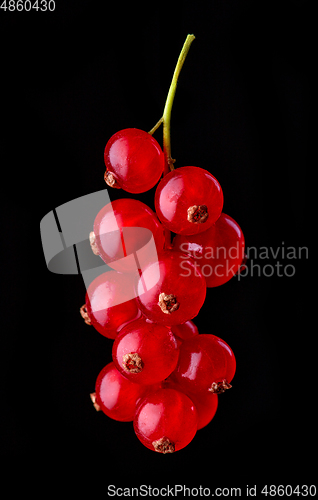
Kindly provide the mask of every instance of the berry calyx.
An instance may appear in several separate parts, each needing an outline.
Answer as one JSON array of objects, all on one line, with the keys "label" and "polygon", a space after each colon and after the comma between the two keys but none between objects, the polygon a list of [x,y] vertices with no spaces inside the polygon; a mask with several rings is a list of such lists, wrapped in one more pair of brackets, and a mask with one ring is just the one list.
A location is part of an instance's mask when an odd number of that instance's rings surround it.
[{"label": "berry calyx", "polygon": [[142,371],[144,364],[141,358],[138,354],[139,353],[133,352],[135,353],[129,353],[124,355],[123,358],[122,367],[123,365],[124,370],[130,373],[139,373]]},{"label": "berry calyx", "polygon": [[159,300],[158,304],[163,312],[166,314],[170,314],[177,310],[178,309],[180,305],[175,295],[171,294],[168,295],[163,292],[159,294]]},{"label": "berry calyx", "polygon": [[208,209],[206,205],[195,205],[193,206],[188,208],[187,213],[187,220],[192,223],[197,224],[205,223],[208,218],[209,214],[208,213]]},{"label": "berry calyx", "polygon": [[225,392],[226,390],[231,388],[232,386],[232,385],[228,383],[226,379],[223,380],[219,382],[213,382],[208,390],[212,393],[215,394],[220,394]]},{"label": "berry calyx", "polygon": [[113,188],[121,189],[120,188],[120,187],[118,184],[118,183],[115,178],[113,173],[111,173],[108,169],[105,171],[104,178],[104,179],[107,185]]},{"label": "berry calyx", "polygon": [[98,247],[96,243],[96,237],[94,232],[92,230],[89,235],[89,238],[90,246],[92,250],[95,255],[100,255],[100,253]]},{"label": "berry calyx", "polygon": [[94,392],[90,394],[90,397],[94,407],[96,411],[101,411],[101,408],[96,401],[96,392]]},{"label": "berry calyx", "polygon": [[92,323],[88,313],[86,303],[80,308],[80,313],[86,324],[91,325]]},{"label": "berry calyx", "polygon": [[158,452],[166,454],[167,453],[171,453],[175,452],[175,444],[172,442],[166,437],[163,437],[151,443],[155,451]]}]

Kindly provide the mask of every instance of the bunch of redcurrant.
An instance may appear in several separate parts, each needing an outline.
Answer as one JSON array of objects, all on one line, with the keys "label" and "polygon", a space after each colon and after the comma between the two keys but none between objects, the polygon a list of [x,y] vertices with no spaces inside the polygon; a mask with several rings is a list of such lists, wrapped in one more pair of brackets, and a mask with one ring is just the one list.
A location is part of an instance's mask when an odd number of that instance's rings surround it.
[{"label": "bunch of redcurrant", "polygon": [[[91,398],[96,408],[117,421],[132,421],[137,438],[149,449],[163,453],[170,453],[184,448],[194,437],[197,431],[208,424],[216,413],[219,394],[230,388],[237,362],[230,347],[223,339],[211,334],[200,334],[192,320],[197,316],[205,301],[207,287],[222,285],[238,272],[244,258],[244,239],[241,229],[233,219],[223,213],[223,194],[220,184],[208,170],[194,166],[174,168],[170,146],[170,113],[179,72],[194,36],[189,34],[180,55],[162,117],[150,133],[130,127],[114,134],[107,143],[104,155],[106,170],[104,178],[108,185],[132,193],[143,193],[157,185],[154,199],[155,211],[139,200],[121,198],[108,204],[97,214],[90,236],[91,249],[112,269],[97,277],[88,288],[81,314],[87,324],[92,325],[104,336],[112,340],[112,361],[99,372]],[[163,123],[163,150],[151,134]],[[176,235],[171,243],[171,232]]]}]

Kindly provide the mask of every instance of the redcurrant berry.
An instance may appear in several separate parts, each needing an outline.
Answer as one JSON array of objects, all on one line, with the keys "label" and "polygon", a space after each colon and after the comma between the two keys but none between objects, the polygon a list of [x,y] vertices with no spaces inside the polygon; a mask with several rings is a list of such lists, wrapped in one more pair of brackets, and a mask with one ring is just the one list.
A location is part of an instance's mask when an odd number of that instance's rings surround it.
[{"label": "redcurrant berry", "polygon": [[176,235],[173,241],[173,247],[177,250],[188,254],[194,258],[206,280],[207,287],[213,287],[219,286],[230,280],[238,271],[244,259],[244,255],[245,241],[243,233],[236,221],[226,214],[222,213],[216,222],[206,231],[197,235]]},{"label": "redcurrant berry", "polygon": [[214,417],[216,413],[218,405],[218,395],[210,392],[202,394],[200,393],[196,394],[192,394],[191,398],[197,410],[198,416],[198,431],[204,427],[210,423]]},{"label": "redcurrant berry", "polygon": [[172,333],[179,339],[182,341],[195,336],[199,334],[199,332],[197,326],[190,320],[189,320],[184,323],[179,325],[172,326],[171,329]]},{"label": "redcurrant berry", "polygon": [[134,285],[134,280],[130,274],[122,274],[112,270],[102,274],[93,280],[89,286],[86,293],[85,303],[81,309],[81,313],[86,323],[93,325],[97,331],[106,337],[114,339],[120,329],[124,324],[137,318],[140,314],[135,298]]},{"label": "redcurrant berry", "polygon": [[[205,280],[198,268],[197,269],[193,260],[180,252],[167,250],[158,254],[158,261],[148,265],[143,270],[137,284],[136,291],[138,306],[145,317],[154,322],[168,326],[178,325],[194,318],[198,313],[204,302],[206,295],[206,285]],[[186,274],[184,269],[187,269]]]},{"label": "redcurrant berry", "polygon": [[218,395],[210,392],[193,394],[184,392],[178,383],[174,382],[172,377],[168,377],[162,384],[162,388],[170,388],[178,390],[185,393],[193,402],[196,408],[198,416],[198,425],[197,429],[199,430],[208,425],[215,416],[218,405]]},{"label": "redcurrant berry", "polygon": [[136,406],[141,399],[152,390],[157,390],[159,386],[145,386],[133,383],[121,375],[112,361],[102,369],[97,378],[95,386],[95,393],[90,394],[96,410],[101,410],[112,419],[120,421],[133,421],[136,410]]},{"label": "redcurrant berry", "polygon": [[179,351],[176,339],[170,330],[164,326],[149,322],[142,319],[140,319],[131,323],[122,329],[113,344],[112,354],[114,363],[121,374],[133,382],[141,384],[153,384],[161,381],[168,377],[175,368],[177,363]]},{"label": "redcurrant berry", "polygon": [[230,383],[234,376],[236,368],[236,361],[233,352],[228,344],[223,340],[211,334],[201,334],[190,339],[183,341],[179,349],[180,352],[177,366],[172,375],[173,380],[175,380],[186,393],[196,394],[200,392],[205,392],[209,391],[215,394],[219,394],[231,387]]},{"label": "redcurrant berry", "polygon": [[155,196],[155,209],[159,219],[167,229],[175,233],[188,235],[200,233],[207,230],[218,218],[222,212],[223,202],[223,193],[220,185],[213,175],[206,170],[198,167],[190,166],[178,168],[167,174],[159,183],[156,189]]},{"label": "redcurrant berry", "polygon": [[196,434],[198,417],[196,409],[190,398],[183,393],[174,389],[160,389],[144,397],[139,404],[134,420],[134,430],[139,440],[148,448],[154,451],[164,453],[171,453],[180,450],[189,444]]},{"label": "redcurrant berry", "polygon": [[144,131],[134,128],[127,128],[116,133],[108,140],[104,153],[104,157],[106,168],[104,179],[109,186],[121,188],[130,193],[141,193],[150,190],[159,180],[163,172],[164,166],[164,154],[159,144],[151,135]]},{"label": "redcurrant berry", "polygon": [[[136,270],[135,255],[137,251],[139,255],[139,261],[146,262],[152,259],[156,253],[156,249],[161,250],[164,244],[164,232],[163,228],[155,214],[147,205],[138,200],[125,198],[113,201],[102,208],[95,218],[93,235],[91,235],[91,243],[93,248],[100,256],[107,265],[121,272]],[[151,244],[153,238],[154,245]]]}]

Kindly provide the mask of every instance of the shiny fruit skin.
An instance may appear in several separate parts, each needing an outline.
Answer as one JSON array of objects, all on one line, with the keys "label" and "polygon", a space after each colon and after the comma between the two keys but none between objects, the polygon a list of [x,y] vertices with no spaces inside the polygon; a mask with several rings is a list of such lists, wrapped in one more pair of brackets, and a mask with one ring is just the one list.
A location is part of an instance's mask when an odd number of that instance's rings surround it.
[{"label": "shiny fruit skin", "polygon": [[222,387],[223,380],[230,385],[236,370],[236,362],[234,354],[231,348],[225,341],[218,337],[211,334],[201,334],[190,339],[183,341],[179,348],[180,352],[177,366],[171,376],[174,381],[178,383],[183,390],[187,393],[195,394],[211,392],[218,393],[217,388],[213,389],[214,384],[220,384],[220,392],[223,392]]},{"label": "shiny fruit skin", "polygon": [[218,395],[210,392],[193,394],[194,393],[186,393],[178,383],[173,380],[173,377],[168,377],[162,384],[162,388],[170,388],[178,390],[185,393],[192,401],[195,406],[197,411],[198,419],[197,429],[199,430],[207,426],[211,422],[215,415],[218,407]]},{"label": "shiny fruit skin", "polygon": [[124,422],[133,421],[135,414],[137,405],[141,398],[153,389],[158,389],[158,386],[151,387],[133,383],[121,375],[112,361],[103,368],[96,379],[95,388],[95,404],[99,405],[99,409],[109,417],[115,420]]},{"label": "shiny fruit skin", "polygon": [[[155,197],[155,208],[158,218],[166,228],[175,233],[188,235],[200,233],[207,230],[218,218],[222,212],[223,204],[223,192],[219,183],[211,173],[204,169],[193,166],[187,166],[175,169],[163,177],[156,188]],[[189,217],[189,210],[193,207],[206,207],[207,217],[203,222],[199,220],[197,222]]]},{"label": "shiny fruit skin", "polygon": [[113,176],[117,186],[130,193],[142,193],[148,191],[157,184],[163,172],[164,166],[164,154],[159,144],[154,137],[142,130],[135,128],[128,128],[117,132],[110,138],[106,145],[104,153],[104,159],[106,167],[106,171],[110,172]]},{"label": "shiny fruit skin", "polygon": [[185,322],[185,323],[171,327],[172,332],[178,339],[182,341],[195,336],[199,334],[198,328],[197,327],[192,320],[189,320]]},{"label": "shiny fruit skin", "polygon": [[161,382],[170,375],[175,368],[178,360],[179,351],[177,342],[174,336],[170,330],[164,326],[149,322],[142,318],[124,327],[114,341],[112,351],[113,360],[117,368],[123,376],[135,383],[140,384],[153,384]]},{"label": "shiny fruit skin", "polygon": [[99,333],[108,338],[114,339],[123,325],[137,318],[140,314],[135,297],[134,286],[134,281],[131,275],[127,275],[111,270],[95,278],[89,286],[86,293],[85,303],[88,316],[90,322]]},{"label": "shiny fruit skin", "polygon": [[151,450],[163,453],[169,453],[180,450],[189,444],[194,437],[197,431],[197,411],[192,401],[183,393],[174,389],[163,388],[151,393],[143,398],[138,407],[133,423],[135,432],[142,444]]},{"label": "shiny fruit skin", "polygon": [[[194,318],[199,312],[204,302],[206,295],[206,285],[205,280],[201,273],[195,266],[194,261],[182,253],[170,250],[167,250],[158,254],[158,261],[151,264],[144,268],[136,286],[136,293],[138,306],[144,316],[150,320],[156,323],[168,326],[178,325]],[[164,307],[164,302],[169,296],[173,300],[167,303],[167,308]],[[185,265],[187,269],[186,273],[184,270]]]},{"label": "shiny fruit skin", "polygon": [[173,241],[173,248],[188,254],[195,260],[206,280],[207,287],[217,287],[229,281],[233,276],[237,274],[244,259],[245,239],[242,230],[235,220],[226,214],[222,213],[216,222],[205,232],[195,235],[176,235]]},{"label": "shiny fruit skin", "polygon": [[[154,212],[145,204],[138,200],[126,198],[120,198],[104,206],[97,215],[94,222],[94,230],[96,246],[103,261],[111,267],[121,272],[130,272],[136,270],[135,252],[148,252],[148,254],[143,256],[143,261],[151,260],[157,251],[162,250],[164,245],[164,229]],[[154,242],[154,246],[148,246],[152,237]]]}]

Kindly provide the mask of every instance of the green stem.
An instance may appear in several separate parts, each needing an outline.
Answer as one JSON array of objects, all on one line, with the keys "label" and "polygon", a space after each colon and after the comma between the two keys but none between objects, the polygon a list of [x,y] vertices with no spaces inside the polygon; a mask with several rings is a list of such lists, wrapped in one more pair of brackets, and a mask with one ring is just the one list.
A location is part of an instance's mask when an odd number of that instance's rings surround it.
[{"label": "green stem", "polygon": [[163,121],[163,117],[161,117],[159,121],[156,124],[148,133],[151,135],[155,134],[154,133],[159,127],[162,123]]},{"label": "green stem", "polygon": [[[173,163],[176,161],[171,158],[171,142],[170,133],[171,111],[176,91],[179,75],[191,45],[196,36],[192,35],[188,35],[185,41],[179,56],[174,72],[168,93],[165,104],[163,115],[153,128],[149,132],[150,136],[158,129],[161,124],[163,124],[163,150],[165,158],[165,163],[163,176],[167,174],[174,169]],[[167,229],[165,229],[165,248],[167,249],[171,248],[171,232]]]},{"label": "green stem", "polygon": [[165,104],[163,115],[155,125],[148,133],[152,136],[162,123],[163,125],[163,148],[165,156],[165,170],[164,175],[165,175],[174,169],[173,165],[174,161],[171,156],[171,143],[170,132],[171,112],[177,85],[179,75],[185,60],[190,48],[191,44],[196,37],[193,35],[188,35],[179,56],[174,72]]},{"label": "green stem", "polygon": [[196,37],[193,35],[188,35],[185,41],[177,62],[167,97],[165,105],[162,119],[163,125],[163,149],[165,156],[165,170],[164,175],[168,173],[174,169],[173,165],[174,161],[171,156],[171,145],[170,130],[171,112],[176,90],[179,75],[185,60],[190,48],[191,44]]}]

